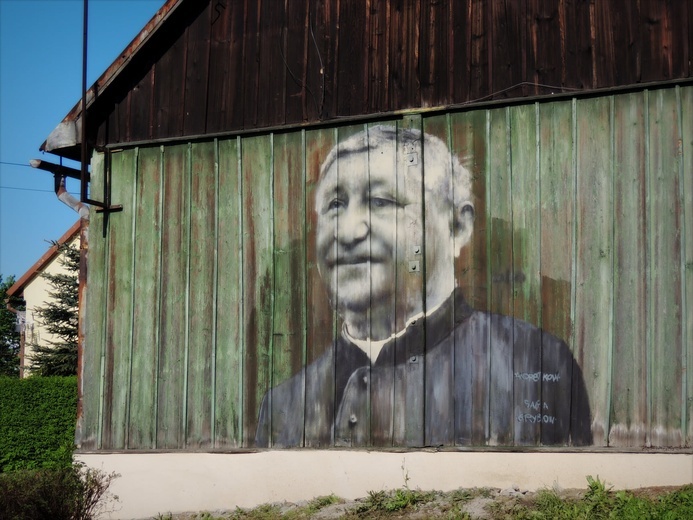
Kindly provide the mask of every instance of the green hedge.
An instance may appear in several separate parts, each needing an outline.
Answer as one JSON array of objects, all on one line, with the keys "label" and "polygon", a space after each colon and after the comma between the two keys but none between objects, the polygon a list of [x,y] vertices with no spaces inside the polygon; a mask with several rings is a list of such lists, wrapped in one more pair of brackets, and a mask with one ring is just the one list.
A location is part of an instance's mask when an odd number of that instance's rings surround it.
[{"label": "green hedge", "polygon": [[77,407],[77,377],[32,377],[25,379],[17,379],[0,377],[0,472],[5,472],[23,469],[70,467],[72,463]]}]

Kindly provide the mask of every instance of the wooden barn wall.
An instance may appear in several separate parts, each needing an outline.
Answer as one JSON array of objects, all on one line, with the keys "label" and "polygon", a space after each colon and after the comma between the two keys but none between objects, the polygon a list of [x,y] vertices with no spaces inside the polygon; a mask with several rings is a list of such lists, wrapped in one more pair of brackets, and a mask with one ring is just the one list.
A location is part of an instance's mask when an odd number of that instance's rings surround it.
[{"label": "wooden barn wall", "polygon": [[103,94],[90,112],[92,140],[98,145],[256,129],[411,109],[586,90],[692,77],[693,9],[689,1],[640,0],[636,2],[565,0],[495,0],[491,2],[472,0],[302,0],[280,1],[209,0],[185,4],[175,12],[157,40],[133,57],[125,73]]},{"label": "wooden barn wall", "polygon": [[[619,447],[690,447],[693,430],[693,86],[433,115],[414,115],[372,123],[116,150],[93,157],[92,192],[99,199],[110,176],[113,203],[124,206],[120,213],[91,213],[83,384],[84,410],[79,432],[81,449],[227,449],[260,446],[451,446],[584,444]],[[357,323],[359,315],[332,303],[357,299],[359,289],[372,299],[366,322],[374,339],[383,307],[395,330],[409,327],[392,349],[353,373],[347,389],[340,375],[349,361],[342,344],[343,322]],[[370,233],[367,254],[393,263],[392,272],[376,275],[377,261],[359,278],[347,267],[332,290],[329,258],[340,240],[363,229]],[[334,145],[395,127],[397,138],[394,156],[386,147],[340,153],[322,178],[319,170]],[[471,194],[449,176],[433,181],[441,144],[446,165],[459,159],[471,179]],[[432,310],[433,288],[451,283],[464,298]],[[467,244],[454,219],[470,216],[467,199],[474,207],[473,235]],[[406,135],[436,136],[438,145],[409,141]],[[367,220],[351,220],[357,204],[367,204]],[[428,317],[412,321],[406,310],[423,306]],[[345,406],[350,387],[365,389]],[[386,215],[397,215],[390,227],[378,227]],[[366,189],[369,202],[354,195]],[[394,283],[377,285],[394,273]]]}]

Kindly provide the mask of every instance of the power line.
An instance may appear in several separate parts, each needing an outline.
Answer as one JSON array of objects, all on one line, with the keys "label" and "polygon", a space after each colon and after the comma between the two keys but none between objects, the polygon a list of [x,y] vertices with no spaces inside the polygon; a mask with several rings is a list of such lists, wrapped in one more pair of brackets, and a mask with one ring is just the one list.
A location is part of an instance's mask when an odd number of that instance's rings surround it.
[{"label": "power line", "polygon": [[18,166],[22,166],[31,168],[30,164],[17,163],[13,162],[0,161],[0,164],[7,165]]},{"label": "power line", "polygon": [[[54,193],[54,190],[45,190],[37,189],[25,188],[6,186],[0,186],[0,189],[17,190],[22,191],[41,192],[50,193]],[[76,196],[78,194],[72,193],[71,194]]]}]

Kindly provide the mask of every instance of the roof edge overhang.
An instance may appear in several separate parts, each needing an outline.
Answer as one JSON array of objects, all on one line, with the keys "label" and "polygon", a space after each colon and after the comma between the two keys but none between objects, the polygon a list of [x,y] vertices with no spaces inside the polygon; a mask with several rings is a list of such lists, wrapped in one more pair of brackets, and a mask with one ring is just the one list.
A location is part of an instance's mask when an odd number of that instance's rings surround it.
[{"label": "roof edge overhang", "polygon": [[[86,94],[87,113],[100,96],[109,88],[122,72],[126,69],[133,59],[161,28],[178,6],[188,0],[167,0],[152,18],[88,90]],[[79,160],[79,146],[81,142],[82,112],[81,98],[70,111],[49,135],[39,148],[40,151],[49,152],[57,155]]]},{"label": "roof edge overhang", "polygon": [[58,254],[60,246],[71,241],[78,236],[81,228],[81,219],[78,219],[31,267],[7,290],[7,297],[20,296],[23,292],[24,288],[35,278],[39,275],[42,268],[50,263]]}]

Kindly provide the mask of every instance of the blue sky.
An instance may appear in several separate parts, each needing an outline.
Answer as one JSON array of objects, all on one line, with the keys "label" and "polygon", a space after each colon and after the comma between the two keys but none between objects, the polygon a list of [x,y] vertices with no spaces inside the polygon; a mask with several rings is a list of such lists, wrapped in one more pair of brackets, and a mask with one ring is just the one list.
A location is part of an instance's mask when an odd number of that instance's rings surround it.
[{"label": "blue sky", "polygon": [[[37,150],[47,136],[80,99],[81,94],[83,14],[83,0],[0,0],[0,274],[4,277],[15,275],[18,279],[50,246],[49,241],[58,239],[77,219],[77,214],[58,200],[53,191],[53,179],[51,174],[28,167],[29,160],[35,158],[57,163],[59,158],[51,154],[43,154]],[[89,0],[88,63],[88,86],[95,81],[165,2],[165,0]],[[68,179],[68,191],[79,194],[79,181]]]}]

